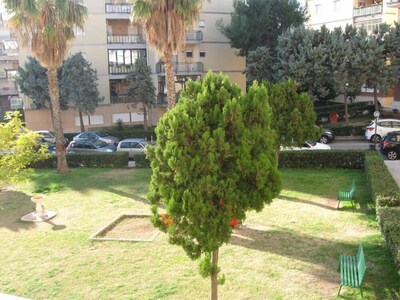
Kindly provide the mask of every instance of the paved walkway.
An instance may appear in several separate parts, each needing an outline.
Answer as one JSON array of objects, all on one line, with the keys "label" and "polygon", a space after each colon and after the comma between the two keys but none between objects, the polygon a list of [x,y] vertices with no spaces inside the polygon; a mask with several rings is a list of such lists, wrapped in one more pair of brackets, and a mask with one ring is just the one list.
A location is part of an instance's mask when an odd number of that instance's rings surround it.
[{"label": "paved walkway", "polygon": [[396,181],[400,189],[400,160],[391,161],[389,160],[385,160],[385,164],[386,164],[389,170],[392,175],[392,176]]}]

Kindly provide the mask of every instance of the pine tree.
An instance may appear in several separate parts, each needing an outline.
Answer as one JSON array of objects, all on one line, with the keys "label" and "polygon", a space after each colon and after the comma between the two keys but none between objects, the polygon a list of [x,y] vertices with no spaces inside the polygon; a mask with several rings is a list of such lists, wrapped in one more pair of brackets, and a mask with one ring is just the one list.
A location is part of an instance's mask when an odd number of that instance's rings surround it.
[{"label": "pine tree", "polygon": [[[148,154],[153,172],[148,196],[152,205],[152,223],[168,234],[170,243],[180,245],[192,260],[203,257],[200,264],[202,276],[211,276],[211,299],[217,299],[217,292],[219,268],[218,263],[218,251],[221,246],[229,241],[232,231],[229,221],[235,217],[240,223],[245,219],[247,211],[252,210],[260,211],[278,195],[281,188],[281,180],[278,171],[274,148],[274,132],[270,125],[272,116],[267,100],[268,95],[265,87],[254,84],[245,96],[241,93],[240,88],[223,75],[215,75],[210,71],[202,81],[188,81],[174,110],[168,111],[160,120],[156,129],[158,146],[148,148]],[[159,212],[160,203],[165,204],[166,214]]]},{"label": "pine tree", "polygon": [[126,79],[128,83],[128,95],[132,96],[135,103],[142,103],[143,110],[144,116],[144,124],[145,130],[148,126],[148,107],[152,105],[155,101],[155,88],[151,78],[151,68],[147,64],[145,59],[137,59],[133,67],[132,72],[127,75]]},{"label": "pine tree", "polygon": [[84,58],[81,52],[79,52],[66,59],[63,63],[60,84],[60,99],[71,102],[79,113],[81,128],[81,132],[85,131],[82,114],[92,114],[95,110],[99,103],[103,101],[103,98],[99,95],[97,80],[98,80],[97,71],[91,68],[91,64]]}]

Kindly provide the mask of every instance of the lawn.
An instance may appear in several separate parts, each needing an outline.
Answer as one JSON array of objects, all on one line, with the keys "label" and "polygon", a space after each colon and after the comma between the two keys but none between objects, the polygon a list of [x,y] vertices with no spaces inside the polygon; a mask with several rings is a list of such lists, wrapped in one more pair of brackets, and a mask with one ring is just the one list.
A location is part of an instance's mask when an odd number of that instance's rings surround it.
[{"label": "lawn", "polygon": [[[90,169],[80,168],[63,175],[56,175],[53,170],[40,170],[30,181],[0,193],[0,292],[37,300],[44,299],[209,299],[209,279],[203,279],[198,273],[198,263],[190,260],[181,248],[168,244],[166,235],[160,234],[151,242],[90,241],[88,237],[123,213],[149,214],[149,204],[146,197],[151,170],[145,169]],[[229,243],[220,249],[220,265],[227,282],[219,288],[219,299],[334,299],[339,288],[338,257],[342,253],[355,255],[359,242],[364,244],[367,270],[363,285],[364,299],[400,299],[400,280],[384,242],[379,234],[365,176],[362,171],[336,169],[282,169],[284,182],[282,194],[260,213],[250,212],[243,228],[235,230]],[[30,200],[34,190],[42,191],[53,190],[46,195],[45,208],[58,211],[56,218],[44,223],[26,223],[19,220],[22,216],[34,210],[34,205]],[[352,179],[356,179],[358,206],[353,210],[350,204],[336,211],[336,196],[339,188],[349,186]],[[361,299],[358,289],[343,287],[340,299]]]}]

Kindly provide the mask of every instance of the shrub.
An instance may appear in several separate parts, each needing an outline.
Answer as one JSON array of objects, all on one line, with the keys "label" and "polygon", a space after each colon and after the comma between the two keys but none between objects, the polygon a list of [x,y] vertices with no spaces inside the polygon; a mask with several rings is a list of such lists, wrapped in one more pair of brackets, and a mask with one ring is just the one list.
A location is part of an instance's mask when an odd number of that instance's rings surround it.
[{"label": "shrub", "polygon": [[400,207],[388,207],[379,209],[379,225],[382,233],[392,253],[394,260],[398,267],[400,267]]},{"label": "shrub", "polygon": [[332,127],[330,129],[334,132],[335,136],[351,136],[364,135],[365,131],[365,126],[360,125],[354,126],[356,125],[348,125],[344,126]]},{"label": "shrub", "polygon": [[315,151],[301,151],[294,150],[290,151],[280,151],[279,166],[281,168],[339,168],[362,169],[364,166],[364,162],[365,150],[355,150],[351,151],[347,150],[333,150],[325,151],[327,150]]},{"label": "shrub", "polygon": [[135,165],[136,167],[143,168],[150,168],[150,161],[147,159],[145,154],[136,154],[134,157]]}]

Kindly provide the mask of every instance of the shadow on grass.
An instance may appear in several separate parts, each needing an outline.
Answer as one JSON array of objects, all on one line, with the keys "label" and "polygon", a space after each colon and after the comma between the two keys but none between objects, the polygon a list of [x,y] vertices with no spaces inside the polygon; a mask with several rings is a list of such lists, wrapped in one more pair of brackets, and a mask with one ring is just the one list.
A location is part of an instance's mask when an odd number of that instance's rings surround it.
[{"label": "shadow on grass", "polygon": [[279,195],[278,198],[282,200],[306,204],[317,206],[325,209],[332,210],[336,210],[336,207],[334,207],[316,202],[314,201],[312,201],[301,199],[294,197]]},{"label": "shadow on grass", "polygon": [[[357,251],[357,244],[329,240],[305,234],[284,228],[275,226],[260,229],[256,226],[250,224],[240,229],[235,229],[231,237],[230,243],[234,245],[287,257],[316,265],[323,266],[322,270],[316,267],[305,271],[325,281],[337,284],[339,289],[340,275],[337,270],[340,254],[355,255]],[[364,290],[375,295],[375,299],[398,299],[400,289],[399,278],[397,274],[389,252],[379,241],[368,239],[362,242],[364,246],[367,265],[367,271],[363,285]],[[354,298],[358,290],[348,290]],[[344,297],[349,292],[344,292]]]},{"label": "shadow on grass", "polygon": [[35,204],[29,199],[32,197],[21,192],[15,191],[0,191],[0,226],[8,229],[12,231],[17,231],[25,229],[30,229],[35,227],[35,224],[31,222],[24,222],[20,220],[22,216],[35,211]]}]

